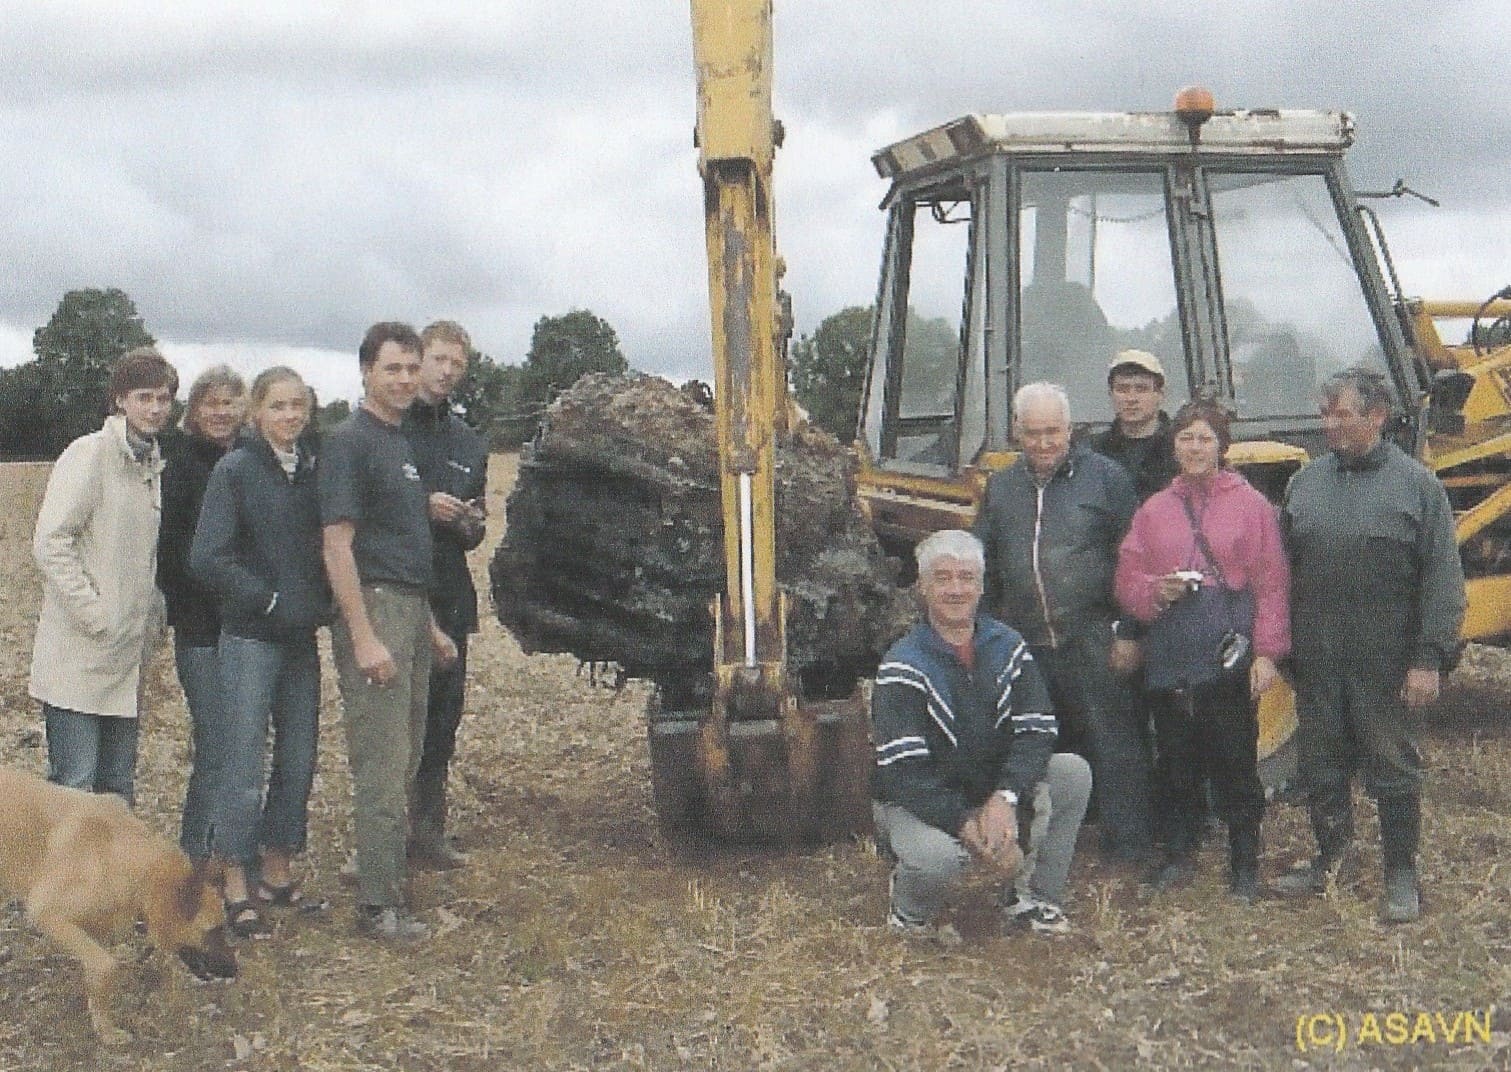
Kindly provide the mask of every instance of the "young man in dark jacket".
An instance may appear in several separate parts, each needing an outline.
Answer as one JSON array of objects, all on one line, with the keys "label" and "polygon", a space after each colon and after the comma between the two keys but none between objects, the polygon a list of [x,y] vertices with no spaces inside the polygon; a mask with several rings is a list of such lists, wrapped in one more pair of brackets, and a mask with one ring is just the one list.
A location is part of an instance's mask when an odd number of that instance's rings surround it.
[{"label": "young man in dark jacket", "polygon": [[1067,742],[1087,758],[1096,780],[1103,854],[1119,864],[1142,865],[1152,858],[1149,792],[1149,760],[1128,685],[1111,671],[1112,623],[1118,617],[1112,588],[1118,548],[1138,504],[1132,483],[1122,466],[1070,440],[1069,400],[1060,387],[1038,382],[1019,389],[1014,399],[1014,430],[1024,456],[990,479],[973,528],[985,547],[987,610],[1022,632],[1045,679]]},{"label": "young man in dark jacket", "polygon": [[1289,482],[1281,517],[1291,562],[1291,618],[1298,720],[1298,759],[1318,848],[1317,858],[1275,882],[1280,889],[1321,891],[1343,863],[1353,838],[1351,780],[1357,771],[1378,808],[1385,882],[1384,920],[1395,924],[1415,920],[1421,911],[1416,856],[1420,837],[1422,762],[1416,745],[1415,711],[1437,700],[1440,678],[1455,660],[1466,603],[1465,585],[1449,500],[1434,474],[1381,436],[1394,400],[1382,374],[1358,366],[1336,374],[1324,384],[1323,425],[1331,451],[1309,463]]},{"label": "young man in dark jacket", "polygon": [[484,534],[487,442],[451,410],[451,396],[464,382],[472,349],[468,333],[453,321],[435,321],[421,332],[423,347],[417,398],[406,413],[402,427],[410,443],[426,493],[433,549],[434,584],[430,604],[437,624],[456,643],[457,660],[448,666],[432,668],[429,681],[427,722],[423,750],[410,797],[410,855],[419,864],[442,870],[463,866],[467,859],[446,837],[447,779],[464,705],[467,640],[478,628],[477,598],[466,554],[481,544]]},{"label": "young man in dark jacket", "polygon": [[1161,408],[1165,395],[1165,374],[1162,364],[1154,354],[1130,348],[1114,355],[1108,371],[1108,386],[1114,409],[1114,420],[1107,430],[1092,438],[1091,448],[1123,465],[1133,479],[1140,504],[1168,485],[1179,470],[1173,454],[1169,417]]},{"label": "young man in dark jacket", "polygon": [[[916,551],[926,618],[888,651],[878,671],[872,702],[876,759],[873,812],[879,840],[897,860],[892,875],[888,926],[900,932],[952,941],[959,936],[935,923],[949,888],[973,857],[998,871],[1008,894],[1007,923],[1058,934],[1070,929],[1062,908],[1065,884],[1091,785],[1090,770],[1080,756],[1055,752],[1057,724],[1035,662],[1022,638],[1012,628],[979,613],[985,559],[980,542],[968,532],[947,529],[922,541]],[[1033,810],[1027,862],[1023,857],[1018,826],[1019,806]]]}]

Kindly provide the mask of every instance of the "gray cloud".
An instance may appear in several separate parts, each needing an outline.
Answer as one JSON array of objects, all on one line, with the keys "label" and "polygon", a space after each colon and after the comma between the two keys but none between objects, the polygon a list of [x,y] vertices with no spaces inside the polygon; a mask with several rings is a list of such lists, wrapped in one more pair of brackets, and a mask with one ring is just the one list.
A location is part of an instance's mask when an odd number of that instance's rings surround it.
[{"label": "gray cloud", "polygon": [[[700,191],[691,141],[693,87],[686,7],[617,0],[562,9],[538,4],[257,5],[254,10],[141,2],[129,5],[10,4],[0,35],[0,135],[13,150],[0,158],[0,259],[0,362],[72,286],[115,285],[132,294],[153,332],[182,344],[350,353],[365,324],[380,318],[455,316],[496,359],[522,360],[536,318],[585,306],[612,322],[633,364],[675,376],[709,375]],[[1224,105],[1349,108],[1361,134],[1352,167],[1358,185],[1386,187],[1398,176],[1449,205],[1437,215],[1412,202],[1384,209],[1408,288],[1450,288],[1475,297],[1511,280],[1505,91],[1496,47],[1511,24],[1499,3],[1356,5],[1298,2],[1196,7],[1163,3],[1008,5],[969,0],[931,4],[777,3],[777,103],[790,135],[777,165],[778,228],[802,331],[842,306],[872,301],[880,249],[879,183],[867,158],[880,144],[968,111],[1165,108],[1178,85],[1202,80]]]}]

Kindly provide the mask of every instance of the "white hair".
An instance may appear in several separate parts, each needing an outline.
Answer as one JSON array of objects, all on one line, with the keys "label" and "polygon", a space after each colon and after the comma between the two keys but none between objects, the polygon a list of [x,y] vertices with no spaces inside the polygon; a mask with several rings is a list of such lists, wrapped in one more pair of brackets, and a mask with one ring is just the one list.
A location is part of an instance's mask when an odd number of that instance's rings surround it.
[{"label": "white hair", "polygon": [[1027,384],[1019,388],[1013,398],[1013,414],[1015,420],[1021,420],[1021,416],[1025,410],[1043,404],[1051,404],[1057,408],[1060,415],[1066,424],[1070,424],[1070,403],[1066,389],[1056,384],[1041,381]]},{"label": "white hair", "polygon": [[976,565],[984,571],[985,565],[984,549],[980,540],[971,533],[963,530],[940,530],[922,540],[915,548],[915,556],[920,576],[927,573],[934,562],[941,558],[950,557]]}]

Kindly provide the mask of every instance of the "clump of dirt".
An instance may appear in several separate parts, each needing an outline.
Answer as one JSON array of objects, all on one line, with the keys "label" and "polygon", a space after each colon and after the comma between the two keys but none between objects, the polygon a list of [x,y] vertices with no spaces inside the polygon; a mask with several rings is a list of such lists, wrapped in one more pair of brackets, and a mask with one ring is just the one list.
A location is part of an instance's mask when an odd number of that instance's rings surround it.
[{"label": "clump of dirt", "polygon": [[[588,375],[551,405],[538,436],[521,461],[518,483],[508,501],[506,534],[490,566],[496,612],[526,651],[569,652],[586,661],[616,663],[629,675],[658,683],[668,707],[699,707],[708,697],[712,655],[711,599],[725,587],[715,415],[699,393],[650,376],[609,377]],[[805,427],[777,446],[776,482],[778,581],[788,591],[788,662],[808,700],[847,695],[857,679],[870,674],[889,643],[904,631],[914,616],[914,606],[857,505],[853,455],[828,433]]]}]

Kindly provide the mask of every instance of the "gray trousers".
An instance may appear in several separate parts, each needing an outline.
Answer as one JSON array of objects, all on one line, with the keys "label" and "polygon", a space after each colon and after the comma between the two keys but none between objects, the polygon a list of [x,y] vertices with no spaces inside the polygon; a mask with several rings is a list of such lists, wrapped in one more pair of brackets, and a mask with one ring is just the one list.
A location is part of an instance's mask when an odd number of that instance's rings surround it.
[{"label": "gray trousers", "polygon": [[[1050,760],[1044,778],[1035,788],[1024,863],[1014,881],[1014,889],[1002,891],[1059,905],[1063,902],[1066,882],[1092,785],[1091,769],[1084,759],[1072,753],[1056,753]],[[875,801],[872,808],[879,843],[889,848],[896,861],[893,871],[892,909],[909,922],[930,922],[939,914],[950,889],[971,861],[970,853],[957,837],[928,824],[900,806]],[[1020,838],[1026,806],[1020,801]]]},{"label": "gray trousers", "polygon": [[395,662],[398,674],[385,686],[370,684],[356,665],[351,635],[339,614],[332,632],[334,658],[342,700],[349,762],[351,768],[359,902],[364,905],[402,906],[406,863],[408,791],[419,765],[425,731],[432,651],[429,631],[430,607],[421,589],[389,584],[362,585],[362,596],[373,628]]}]

